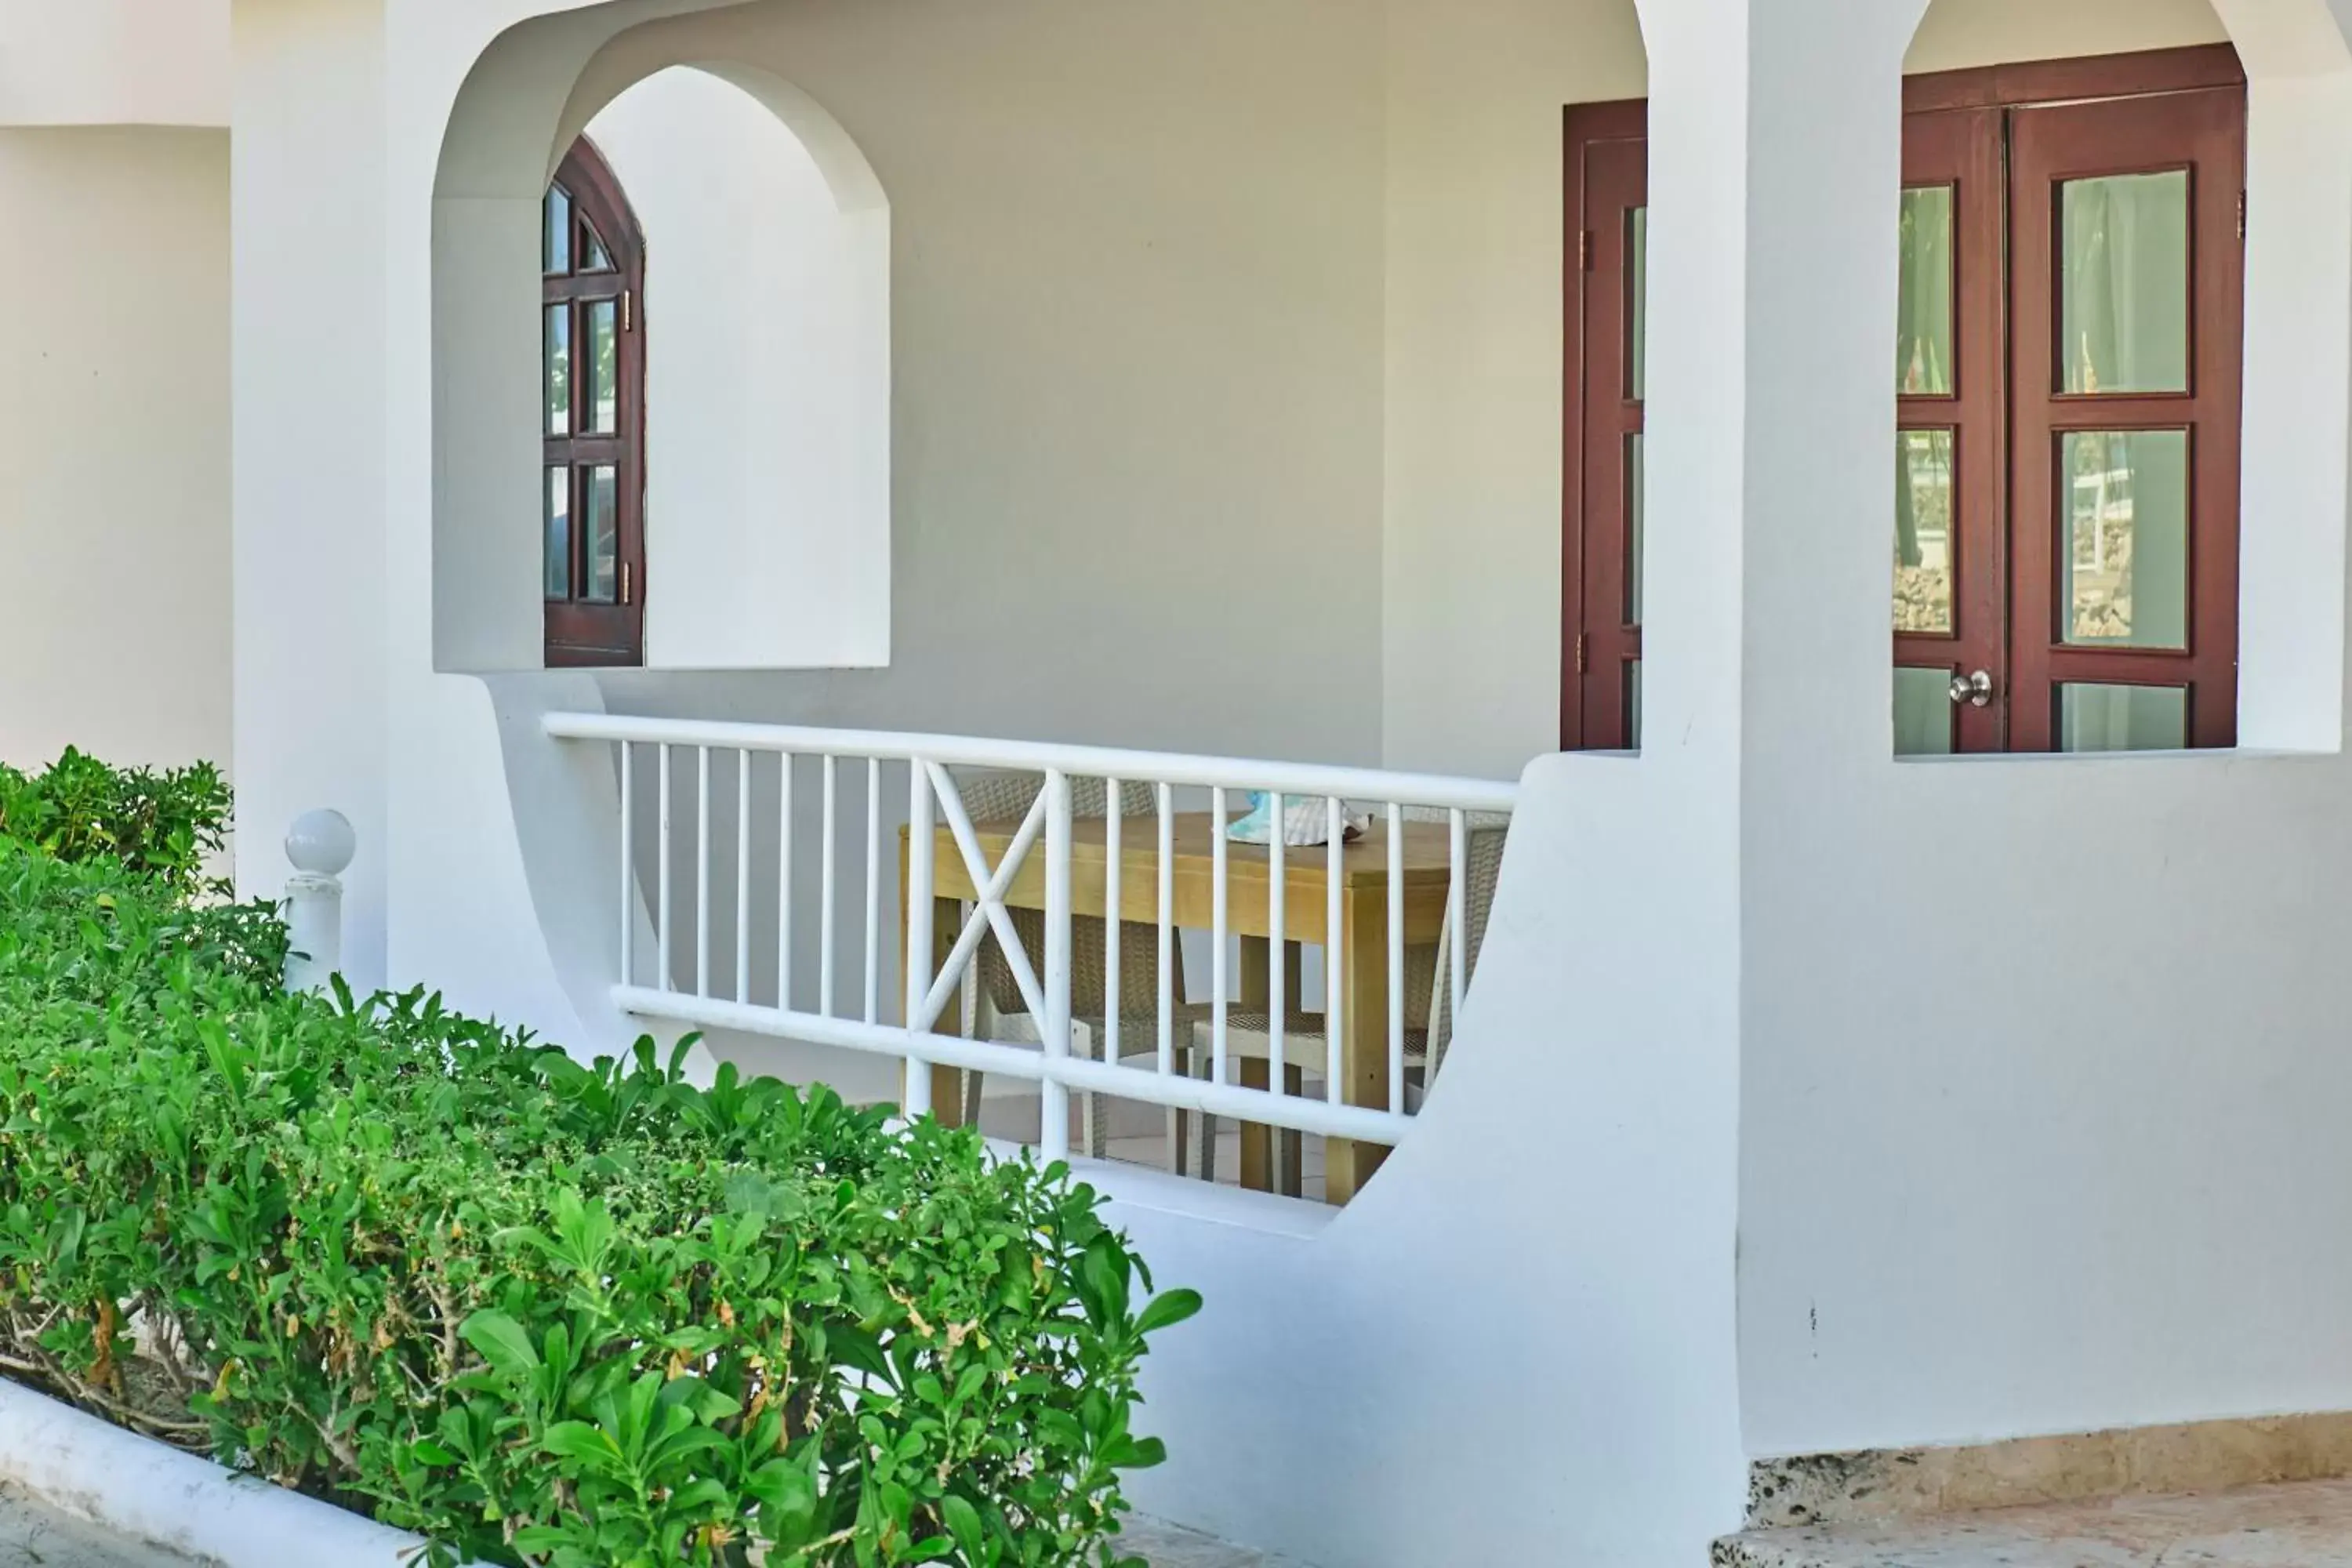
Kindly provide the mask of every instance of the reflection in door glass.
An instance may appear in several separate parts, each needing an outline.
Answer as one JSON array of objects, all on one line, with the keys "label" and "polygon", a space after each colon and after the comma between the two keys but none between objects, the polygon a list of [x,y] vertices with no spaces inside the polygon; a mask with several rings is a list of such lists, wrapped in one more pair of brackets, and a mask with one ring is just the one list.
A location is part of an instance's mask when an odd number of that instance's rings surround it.
[{"label": "reflection in door glass", "polygon": [[1898,432],[1895,493],[1894,624],[1897,633],[1950,635],[1954,628],[1954,436],[1950,430],[1909,430]]},{"label": "reflection in door glass", "polygon": [[585,363],[588,377],[587,395],[583,401],[583,410],[588,420],[584,434],[608,435],[618,433],[617,300],[591,301],[584,309],[587,339]]},{"label": "reflection in door glass", "polygon": [[1636,402],[1645,397],[1646,276],[1646,207],[1635,207],[1630,211],[1627,243],[1628,320],[1628,396]]},{"label": "reflection in door glass", "polygon": [[1640,626],[1642,616],[1643,530],[1643,436],[1637,432],[1626,437],[1624,464],[1627,522],[1627,557],[1624,569],[1625,591],[1624,621],[1629,626]]},{"label": "reflection in door glass", "polygon": [[1949,395],[1953,389],[1952,232],[1954,191],[1949,184],[1904,190],[1901,195],[1899,292],[1896,374],[1898,393],[1908,395]]},{"label": "reflection in door glass", "polygon": [[545,485],[543,567],[543,596],[556,601],[569,598],[571,592],[570,560],[571,553],[570,468],[551,466],[544,471]]},{"label": "reflection in door glass", "polygon": [[2062,326],[2059,360],[2060,389],[2072,394],[2185,392],[2189,389],[2189,174],[2177,171],[2068,181],[2061,185]]},{"label": "reflection in door glass", "polygon": [[2070,752],[2089,752],[2186,749],[2188,745],[2188,693],[2186,688],[2071,683],[2060,687],[2059,750]]},{"label": "reflection in door glass", "polygon": [[547,435],[561,437],[571,433],[571,363],[570,310],[566,304],[557,303],[545,306],[543,338],[543,383],[547,416]]},{"label": "reflection in door glass", "polygon": [[588,602],[605,604],[616,602],[618,584],[618,544],[617,472],[614,466],[599,465],[587,468],[583,498],[585,511],[584,531],[588,545],[587,579],[582,597]]},{"label": "reflection in door glass", "polygon": [[1947,755],[1954,751],[1954,705],[1949,695],[1953,676],[1948,668],[1895,668],[1894,704],[1895,755]]},{"label": "reflection in door glass", "polygon": [[2189,437],[2186,431],[2072,431],[2062,437],[2060,510],[2064,519],[2064,640],[2073,645],[2173,648],[2186,647],[2188,616]]}]

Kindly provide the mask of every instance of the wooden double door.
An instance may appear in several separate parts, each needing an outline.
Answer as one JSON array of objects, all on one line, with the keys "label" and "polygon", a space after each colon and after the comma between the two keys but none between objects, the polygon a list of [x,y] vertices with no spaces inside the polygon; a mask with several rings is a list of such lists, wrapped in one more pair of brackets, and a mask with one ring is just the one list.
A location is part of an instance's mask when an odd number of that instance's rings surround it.
[{"label": "wooden double door", "polygon": [[[1901,260],[1891,446],[1893,740],[1895,752],[2176,750],[2234,744],[2245,94],[2235,54],[2225,46],[1916,77],[1906,80],[1903,186],[1895,223]],[[1643,106],[1626,102],[1569,110],[1568,191],[1570,239],[1564,550],[1563,744],[1571,750],[1638,746],[1641,708],[1646,189]]]}]

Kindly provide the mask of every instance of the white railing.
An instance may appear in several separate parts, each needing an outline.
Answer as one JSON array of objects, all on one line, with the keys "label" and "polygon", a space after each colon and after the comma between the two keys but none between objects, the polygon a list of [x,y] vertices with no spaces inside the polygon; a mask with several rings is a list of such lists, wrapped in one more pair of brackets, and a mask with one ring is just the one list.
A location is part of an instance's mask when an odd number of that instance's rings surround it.
[{"label": "white railing", "polygon": [[[620,955],[616,1005],[638,1016],[887,1055],[907,1062],[905,1110],[929,1112],[933,1066],[1037,1083],[1042,1100],[1042,1152],[1050,1159],[1068,1153],[1070,1093],[1106,1096],[1267,1128],[1391,1148],[1409,1131],[1408,1036],[1432,1038],[1429,999],[1416,1026],[1408,1019],[1406,949],[1436,946],[1445,1017],[1456,1017],[1469,981],[1470,826],[1507,817],[1517,795],[1510,784],[1352,769],[991,740],[568,713],[543,721],[551,737],[617,747],[621,805],[617,858]],[[942,1026],[990,935],[1039,1032],[1041,1047],[965,1037]],[[1262,1087],[1236,1082],[1230,938],[1275,936],[1260,996],[1240,999],[1268,1020]],[[796,786],[805,759],[818,771],[815,1007],[795,960]],[[1284,1035],[1301,1015],[1284,948],[1323,950],[1321,1093],[1310,1096]],[[1226,829],[1244,792],[1270,792],[1276,824],[1297,806],[1319,802],[1323,844],[1230,844]],[[1105,947],[1094,1055],[1073,1052],[1074,922],[1097,916]],[[883,1009],[887,844],[903,821],[903,978],[894,1021]],[[972,770],[1043,778],[1019,822],[975,823],[964,802]],[[639,772],[654,764],[653,983],[639,974]],[[856,1005],[840,1006],[843,873],[862,852],[864,883]],[[1157,1006],[1120,996],[1122,925],[1156,927]],[[1176,996],[1180,927],[1207,931],[1212,995],[1205,1009]],[[728,985],[713,986],[714,873],[731,847],[733,964]],[[714,755],[734,754],[732,845],[714,830]],[[773,984],[754,985],[751,927],[772,911],[776,933]],[[862,829],[843,823],[845,762],[864,773]],[[684,889],[694,950],[682,963],[677,857],[690,842],[695,865]],[[776,826],[774,852],[754,863],[755,784]],[[1105,811],[1080,817],[1073,800],[1076,782],[1101,782]],[[1017,930],[1016,909],[1043,916],[1044,952],[1033,955]],[[679,822],[675,775],[691,753],[691,824]],[[1131,1067],[1122,1023],[1155,1030]],[[1186,1072],[1201,1029],[1209,1037],[1204,1078]],[[1146,785],[1153,809],[1131,816],[1119,803]],[[1207,814],[1177,812],[1178,792],[1207,798]],[[1234,901],[1235,862],[1251,871],[1242,906]],[[950,944],[934,912],[958,917]],[[1380,1005],[1352,1026],[1347,1009]],[[1149,823],[1154,843],[1129,837]],[[1206,877],[1208,918],[1197,918]]]}]

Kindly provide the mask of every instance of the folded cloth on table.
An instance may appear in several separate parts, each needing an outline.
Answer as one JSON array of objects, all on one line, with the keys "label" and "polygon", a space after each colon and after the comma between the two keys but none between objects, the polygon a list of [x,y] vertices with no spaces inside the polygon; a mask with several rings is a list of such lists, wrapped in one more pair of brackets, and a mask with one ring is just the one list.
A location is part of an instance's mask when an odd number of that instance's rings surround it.
[{"label": "folded cloth on table", "polygon": [[[1282,843],[1291,847],[1324,846],[1328,840],[1328,804],[1320,797],[1285,796],[1281,827]],[[1271,792],[1249,792],[1247,812],[1227,826],[1227,837],[1234,841],[1256,844],[1271,844],[1276,837]],[[1353,842],[1362,837],[1371,824],[1370,816],[1347,814],[1343,805],[1342,821],[1343,842]]]}]

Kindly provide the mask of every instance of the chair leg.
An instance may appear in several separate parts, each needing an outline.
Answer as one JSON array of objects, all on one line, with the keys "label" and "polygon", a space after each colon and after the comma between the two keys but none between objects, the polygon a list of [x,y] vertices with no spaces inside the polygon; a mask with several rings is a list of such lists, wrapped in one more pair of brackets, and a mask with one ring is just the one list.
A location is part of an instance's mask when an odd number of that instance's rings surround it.
[{"label": "chair leg", "polygon": [[[1098,1095],[1087,1090],[1081,1095],[1081,1125],[1082,1145],[1092,1159],[1100,1160],[1107,1159],[1107,1131]],[[1084,1027],[1087,1042],[1081,1047],[1074,1030],[1073,1047],[1075,1053],[1088,1060],[1096,1059],[1095,1029],[1088,1026]]]}]

